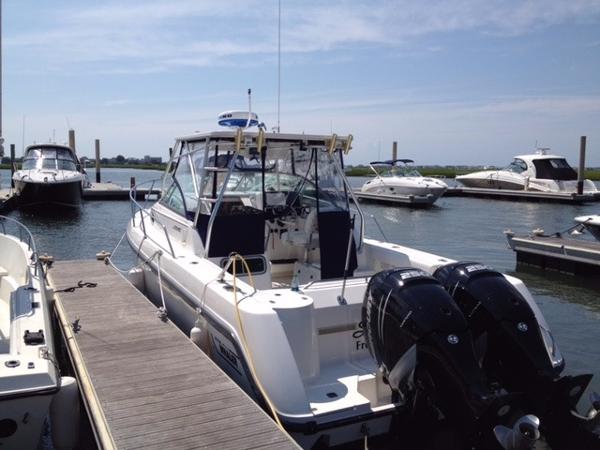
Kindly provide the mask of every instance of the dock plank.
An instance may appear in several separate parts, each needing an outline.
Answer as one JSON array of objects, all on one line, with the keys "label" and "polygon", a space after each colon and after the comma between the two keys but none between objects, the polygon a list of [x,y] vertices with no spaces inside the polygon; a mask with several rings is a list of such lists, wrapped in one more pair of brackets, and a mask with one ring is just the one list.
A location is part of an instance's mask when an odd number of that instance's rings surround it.
[{"label": "dock plank", "polygon": [[85,402],[96,402],[102,411],[90,419],[99,426],[106,426],[114,445],[119,449],[142,448],[257,448],[261,447],[298,448],[296,443],[277,427],[275,423],[197,347],[171,323],[161,321],[156,315],[156,308],[124,278],[111,268],[98,261],[57,261],[49,272],[49,281],[55,291],[74,286],[80,281],[98,283],[95,288],[83,287],[70,292],[55,292],[54,297],[64,316],[60,318],[64,324],[71,324],[77,320],[80,328],[72,337],[71,352],[76,352],[84,367],[76,368],[77,372],[84,372],[93,386],[92,392]]}]

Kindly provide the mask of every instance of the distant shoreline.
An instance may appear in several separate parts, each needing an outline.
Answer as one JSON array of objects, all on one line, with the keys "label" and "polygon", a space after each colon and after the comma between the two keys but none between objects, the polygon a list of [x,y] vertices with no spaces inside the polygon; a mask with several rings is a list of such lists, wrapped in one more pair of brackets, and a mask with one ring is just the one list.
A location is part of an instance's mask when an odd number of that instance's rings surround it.
[{"label": "distant shoreline", "polygon": [[[423,176],[450,178],[455,178],[456,176],[479,171],[484,169],[480,167],[476,167],[460,169],[445,167],[414,166]],[[164,171],[167,164],[102,164],[101,169],[113,168],[124,169],[130,169],[151,170]],[[370,177],[374,175],[369,167],[360,166],[351,168],[346,170],[346,176],[355,177]],[[585,178],[594,181],[600,181],[600,168],[591,168],[585,170]],[[95,166],[88,166],[85,170],[89,173],[95,173]],[[10,170],[10,164],[0,164],[0,169]]]},{"label": "distant shoreline", "polygon": [[[126,169],[156,170],[160,171],[164,171],[166,167],[166,164],[110,164],[101,164],[101,169],[113,168]],[[91,173],[95,172],[95,166],[86,166],[86,172]],[[0,169],[10,170],[10,164],[0,164]]]}]

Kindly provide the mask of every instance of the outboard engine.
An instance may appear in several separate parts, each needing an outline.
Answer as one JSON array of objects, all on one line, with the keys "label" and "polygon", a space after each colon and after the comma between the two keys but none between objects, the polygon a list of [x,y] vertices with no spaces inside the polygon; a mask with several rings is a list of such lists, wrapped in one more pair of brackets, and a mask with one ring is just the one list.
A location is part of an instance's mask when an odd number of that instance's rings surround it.
[{"label": "outboard engine", "polygon": [[[589,441],[585,437],[593,426],[589,420],[580,420],[572,413],[592,376],[588,375],[560,377],[565,362],[549,330],[540,323],[527,299],[500,273],[483,264],[471,262],[458,262],[439,268],[434,275],[450,294],[462,312],[473,334],[477,356],[488,378],[510,392],[525,392],[527,402],[525,406],[541,418],[541,427],[550,443],[558,448],[578,448],[577,436],[584,436],[585,442]],[[564,435],[569,436],[568,447],[563,447],[560,441]]]},{"label": "outboard engine", "polygon": [[[510,410],[507,404],[510,399],[490,390],[484,373],[480,367],[474,350],[472,337],[466,320],[459,308],[440,283],[424,271],[412,268],[400,268],[382,271],[373,276],[369,282],[363,303],[362,317],[368,346],[394,393],[413,406],[413,411],[420,409],[423,403],[430,404],[447,419],[469,434],[480,428],[474,423],[492,420],[498,421],[498,410]],[[485,424],[490,431],[495,424]]]}]

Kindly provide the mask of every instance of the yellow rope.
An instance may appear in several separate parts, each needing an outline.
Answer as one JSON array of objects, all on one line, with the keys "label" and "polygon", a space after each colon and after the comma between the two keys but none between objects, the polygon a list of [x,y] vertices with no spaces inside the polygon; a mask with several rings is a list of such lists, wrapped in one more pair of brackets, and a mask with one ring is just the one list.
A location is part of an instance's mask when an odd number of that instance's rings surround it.
[{"label": "yellow rope", "polygon": [[[252,356],[247,343],[247,340],[242,322],[237,298],[236,275],[236,260],[241,260],[249,277],[250,282],[254,291],[256,291],[252,275],[246,260],[240,255],[236,253],[230,256],[233,260],[233,283],[234,301],[236,308],[236,316],[243,348],[247,356],[249,368],[258,388],[266,402],[278,426],[287,434],[279,418],[274,406],[271,401],[257,375]],[[240,300],[241,301],[248,297],[245,297]]]}]

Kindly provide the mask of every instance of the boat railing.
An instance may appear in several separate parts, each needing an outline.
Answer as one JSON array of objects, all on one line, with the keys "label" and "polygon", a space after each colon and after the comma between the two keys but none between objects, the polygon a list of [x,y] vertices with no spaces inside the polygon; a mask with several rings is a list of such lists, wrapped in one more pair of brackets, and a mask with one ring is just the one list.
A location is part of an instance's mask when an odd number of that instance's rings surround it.
[{"label": "boat railing", "polygon": [[166,226],[160,222],[148,212],[147,208],[148,206],[149,195],[145,196],[143,204],[140,204],[137,199],[137,190],[139,186],[150,185],[149,193],[154,192],[154,187],[156,183],[161,181],[161,179],[154,179],[131,186],[129,193],[132,217],[132,222],[133,226],[136,226],[136,215],[139,211],[139,219],[141,228],[145,238],[151,239],[146,230],[146,221],[147,219],[161,226],[165,235],[171,255],[176,258],[173,246]]},{"label": "boat railing", "polygon": [[[31,262],[35,269],[35,275],[38,276],[38,271],[39,261],[38,254],[34,239],[32,234],[27,227],[15,219],[5,216],[0,215],[0,231],[3,235],[12,236],[19,239],[19,241],[27,245],[28,250],[31,251]],[[9,233],[6,225],[10,223],[18,230],[17,232]]]}]

